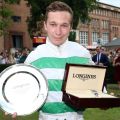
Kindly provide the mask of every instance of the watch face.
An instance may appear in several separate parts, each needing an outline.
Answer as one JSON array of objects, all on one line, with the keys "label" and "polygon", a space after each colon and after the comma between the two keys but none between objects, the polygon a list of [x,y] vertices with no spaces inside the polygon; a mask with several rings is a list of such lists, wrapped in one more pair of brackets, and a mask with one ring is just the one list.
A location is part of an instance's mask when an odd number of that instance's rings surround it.
[{"label": "watch face", "polygon": [[0,75],[0,105],[1,109],[9,113],[9,114],[13,114],[14,112],[18,113],[16,114],[22,116],[24,115],[28,115],[31,114],[40,108],[44,103],[47,97],[48,91],[48,87],[46,79],[42,73],[41,72],[41,71],[34,67],[30,65],[24,64],[14,64],[16,65],[12,65],[4,70]]}]

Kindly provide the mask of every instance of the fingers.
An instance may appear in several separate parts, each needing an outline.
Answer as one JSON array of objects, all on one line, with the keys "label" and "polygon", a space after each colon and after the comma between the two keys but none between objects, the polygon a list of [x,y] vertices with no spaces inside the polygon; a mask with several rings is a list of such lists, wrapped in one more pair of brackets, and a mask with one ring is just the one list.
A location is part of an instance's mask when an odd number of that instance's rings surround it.
[{"label": "fingers", "polygon": [[17,120],[17,113],[15,112],[12,116],[13,120]]},{"label": "fingers", "polygon": [[[12,120],[17,120],[17,113],[15,113],[17,112],[13,113],[12,118]],[[10,114],[6,112],[5,111],[5,116],[8,116]]]},{"label": "fingers", "polygon": [[9,113],[5,112],[5,116],[9,115],[7,114]]}]

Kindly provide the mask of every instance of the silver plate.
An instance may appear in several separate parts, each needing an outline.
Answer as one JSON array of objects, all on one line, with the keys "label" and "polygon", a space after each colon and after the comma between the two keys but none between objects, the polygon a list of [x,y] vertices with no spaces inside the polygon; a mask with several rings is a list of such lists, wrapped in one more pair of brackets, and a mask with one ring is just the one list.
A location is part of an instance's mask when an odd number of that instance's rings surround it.
[{"label": "silver plate", "polygon": [[22,64],[15,64],[17,65],[13,65],[5,69],[0,75],[0,106],[2,109],[10,114],[12,114],[16,111],[17,115],[24,116],[22,115],[27,115],[31,114],[40,108],[44,103],[47,97],[48,91],[48,86],[45,78],[43,74],[39,70],[34,67],[30,65]]}]

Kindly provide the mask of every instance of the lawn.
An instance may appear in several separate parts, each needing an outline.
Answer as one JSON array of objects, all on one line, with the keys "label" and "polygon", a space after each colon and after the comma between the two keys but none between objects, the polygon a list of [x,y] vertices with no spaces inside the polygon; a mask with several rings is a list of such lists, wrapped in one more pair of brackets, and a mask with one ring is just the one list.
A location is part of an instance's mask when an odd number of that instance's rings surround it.
[{"label": "lawn", "polygon": [[[120,107],[116,108],[110,108],[105,110],[97,108],[89,108],[84,111],[84,116],[85,120],[120,120]],[[112,93],[110,92],[114,93],[115,96],[120,96],[120,90],[118,88],[117,84],[109,84],[107,89],[109,94],[110,93]],[[17,120],[38,120],[38,112],[36,112],[32,114],[27,116],[20,117],[19,116]],[[4,113],[1,109],[0,111],[0,120],[13,120],[10,118],[12,117],[8,115],[6,118],[4,115]]]},{"label": "lawn", "polygon": [[[118,107],[114,108],[110,108],[105,110],[97,108],[89,108],[85,110],[84,115],[85,120],[120,120],[120,107],[116,108]],[[115,95],[116,96],[120,97],[120,90],[118,89],[118,85],[116,84],[111,84],[107,85],[107,90],[109,94],[111,93]]]}]

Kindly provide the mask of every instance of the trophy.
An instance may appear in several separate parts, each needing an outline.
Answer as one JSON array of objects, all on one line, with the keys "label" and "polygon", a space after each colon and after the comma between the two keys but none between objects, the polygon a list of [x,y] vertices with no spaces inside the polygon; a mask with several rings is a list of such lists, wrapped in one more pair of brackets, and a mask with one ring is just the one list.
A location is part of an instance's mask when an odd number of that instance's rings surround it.
[{"label": "trophy", "polygon": [[22,116],[31,114],[41,108],[45,101],[47,97],[48,91],[48,87],[46,79],[40,70],[36,68],[31,65],[27,64],[14,64],[16,65],[12,65],[1,72],[0,77],[0,108],[4,111],[10,114],[12,114],[16,112],[18,116]]}]

